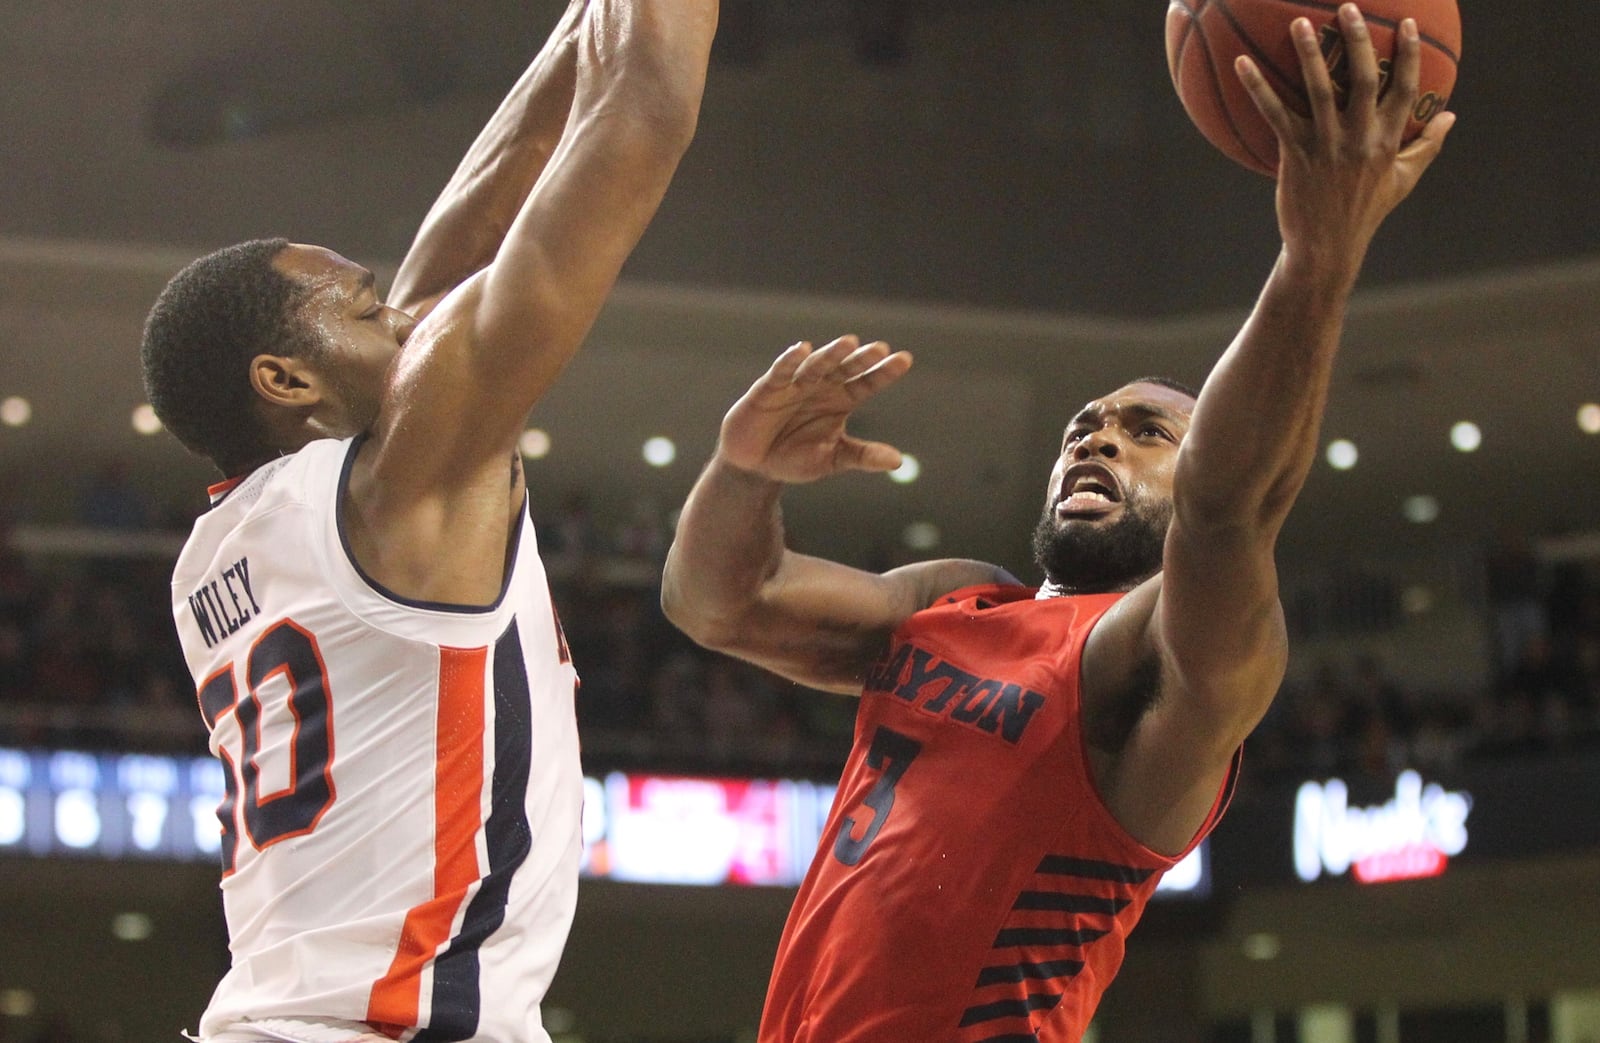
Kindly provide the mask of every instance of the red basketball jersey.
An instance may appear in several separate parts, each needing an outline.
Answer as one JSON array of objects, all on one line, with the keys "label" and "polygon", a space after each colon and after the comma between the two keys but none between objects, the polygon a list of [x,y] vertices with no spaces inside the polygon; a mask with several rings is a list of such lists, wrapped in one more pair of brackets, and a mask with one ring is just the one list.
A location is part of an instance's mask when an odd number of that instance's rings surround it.
[{"label": "red basketball jersey", "polygon": [[[958,590],[905,622],[866,679],[854,743],[819,849],[784,927],[758,1039],[766,1043],[1076,1043],[1122,961],[1125,942],[1163,872],[1179,860],[1147,849],[1127,834],[1104,806],[1091,781],[1079,718],[1079,664],[1086,637],[1120,594],[1037,599],[1029,587],[991,586]],[[1234,779],[1232,770],[1195,844],[1220,818]]]}]

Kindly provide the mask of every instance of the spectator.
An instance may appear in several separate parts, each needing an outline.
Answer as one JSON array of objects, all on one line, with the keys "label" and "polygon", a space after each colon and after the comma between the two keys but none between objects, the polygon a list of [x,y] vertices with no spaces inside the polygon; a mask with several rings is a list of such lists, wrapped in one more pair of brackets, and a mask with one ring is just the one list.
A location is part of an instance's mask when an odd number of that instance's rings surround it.
[{"label": "spectator", "polygon": [[1516,528],[1505,526],[1499,530],[1485,556],[1486,586],[1496,658],[1495,669],[1502,678],[1512,669],[1531,640],[1549,636],[1549,622],[1542,597],[1540,563],[1526,534]]}]

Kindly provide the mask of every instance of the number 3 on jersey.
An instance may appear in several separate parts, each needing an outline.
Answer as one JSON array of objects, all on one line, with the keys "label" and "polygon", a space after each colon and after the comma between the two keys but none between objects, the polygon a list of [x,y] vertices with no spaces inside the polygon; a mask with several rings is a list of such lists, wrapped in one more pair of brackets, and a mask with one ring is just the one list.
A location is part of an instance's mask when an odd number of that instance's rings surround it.
[{"label": "number 3 on jersey", "polygon": [[[198,698],[206,723],[215,732],[226,713],[234,711],[242,748],[236,765],[229,743],[219,739],[217,747],[225,768],[226,793],[216,812],[222,824],[222,858],[224,875],[233,871],[238,837],[238,810],[241,805],[245,832],[257,851],[283,839],[309,833],[334,801],[332,777],[332,726],[326,669],[315,637],[287,618],[270,627],[252,646],[245,663],[246,698],[240,699],[233,662],[211,675],[199,689]],[[264,687],[269,697],[287,688],[287,706],[294,728],[288,744],[288,787],[263,795],[260,784]]]},{"label": "number 3 on jersey", "polygon": [[836,859],[848,867],[857,865],[882,828],[894,804],[896,785],[923,747],[916,740],[881,725],[875,731],[866,756],[867,766],[881,773],[862,803],[873,813],[860,839],[854,838],[857,822],[854,816],[843,817],[833,852]]}]

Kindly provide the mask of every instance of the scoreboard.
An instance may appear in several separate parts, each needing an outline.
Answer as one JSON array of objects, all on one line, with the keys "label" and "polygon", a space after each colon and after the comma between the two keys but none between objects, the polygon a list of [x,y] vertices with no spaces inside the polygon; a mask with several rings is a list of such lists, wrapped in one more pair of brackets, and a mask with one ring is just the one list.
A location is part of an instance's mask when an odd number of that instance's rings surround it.
[{"label": "scoreboard", "polygon": [[209,757],[199,758],[0,748],[0,854],[15,852],[37,856],[92,855],[114,858],[184,860],[220,858],[220,826],[215,811],[224,794],[223,766]]},{"label": "scoreboard", "polygon": [[[585,779],[583,872],[586,876],[638,883],[695,885],[794,886],[800,883],[822,837],[836,786],[810,780],[693,777],[615,772]],[[218,809],[224,797],[223,766],[214,758],[0,748],[0,855],[221,862]],[[1207,844],[1163,877],[1158,894],[1203,897],[1211,889]]]}]

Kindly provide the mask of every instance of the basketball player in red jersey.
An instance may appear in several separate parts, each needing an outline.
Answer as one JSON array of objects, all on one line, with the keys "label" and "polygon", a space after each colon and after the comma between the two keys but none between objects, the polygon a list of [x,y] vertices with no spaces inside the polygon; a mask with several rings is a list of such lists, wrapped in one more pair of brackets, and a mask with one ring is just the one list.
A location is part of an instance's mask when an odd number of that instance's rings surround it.
[{"label": "basketball player in red jersey", "polygon": [[718,12],[717,0],[574,0],[550,40],[480,135],[424,223],[385,304],[368,270],[324,248],[259,239],[196,260],[165,288],[148,319],[142,354],[151,401],[169,430],[223,473],[173,572],[174,618],[227,787],[218,815],[232,964],[200,1022],[200,1038],[215,1043],[408,1040],[549,1043],[539,1012],[573,918],[581,853],[582,783],[573,699],[576,681],[536,549],[516,447],[528,412],[574,355],[659,203],[695,129]]},{"label": "basketball player in red jersey", "polygon": [[901,459],[895,448],[850,437],[844,423],[854,408],[907,373],[910,356],[850,338],[787,349],[724,418],[717,452],[685,504],[664,577],[663,606],[694,639],[818,688],[861,693],[855,744],[822,840],[782,936],[760,1030],[761,1043],[1066,1043],[1080,1038],[1121,961],[1126,939],[1162,872],[1197,844],[1223,813],[1244,739],[1264,713],[1285,671],[1286,640],[1273,563],[1274,542],[1311,463],[1346,304],[1372,235],[1437,155],[1453,117],[1444,114],[1403,151],[1399,138],[1417,94],[1418,35],[1409,19],[1401,32],[1394,87],[1380,97],[1378,62],[1359,11],[1347,4],[1338,15],[1351,52],[1350,98],[1341,111],[1308,22],[1292,28],[1313,106],[1309,120],[1289,112],[1247,59],[1236,70],[1279,136],[1283,158],[1276,203],[1283,248],[1252,315],[1196,397],[1163,381],[1138,380],[1089,403],[1068,423],[1034,543],[1047,579],[1037,592],[992,565],[958,560],[923,562],[877,576],[786,550],[778,506],[783,487],[848,470],[888,471]]}]

